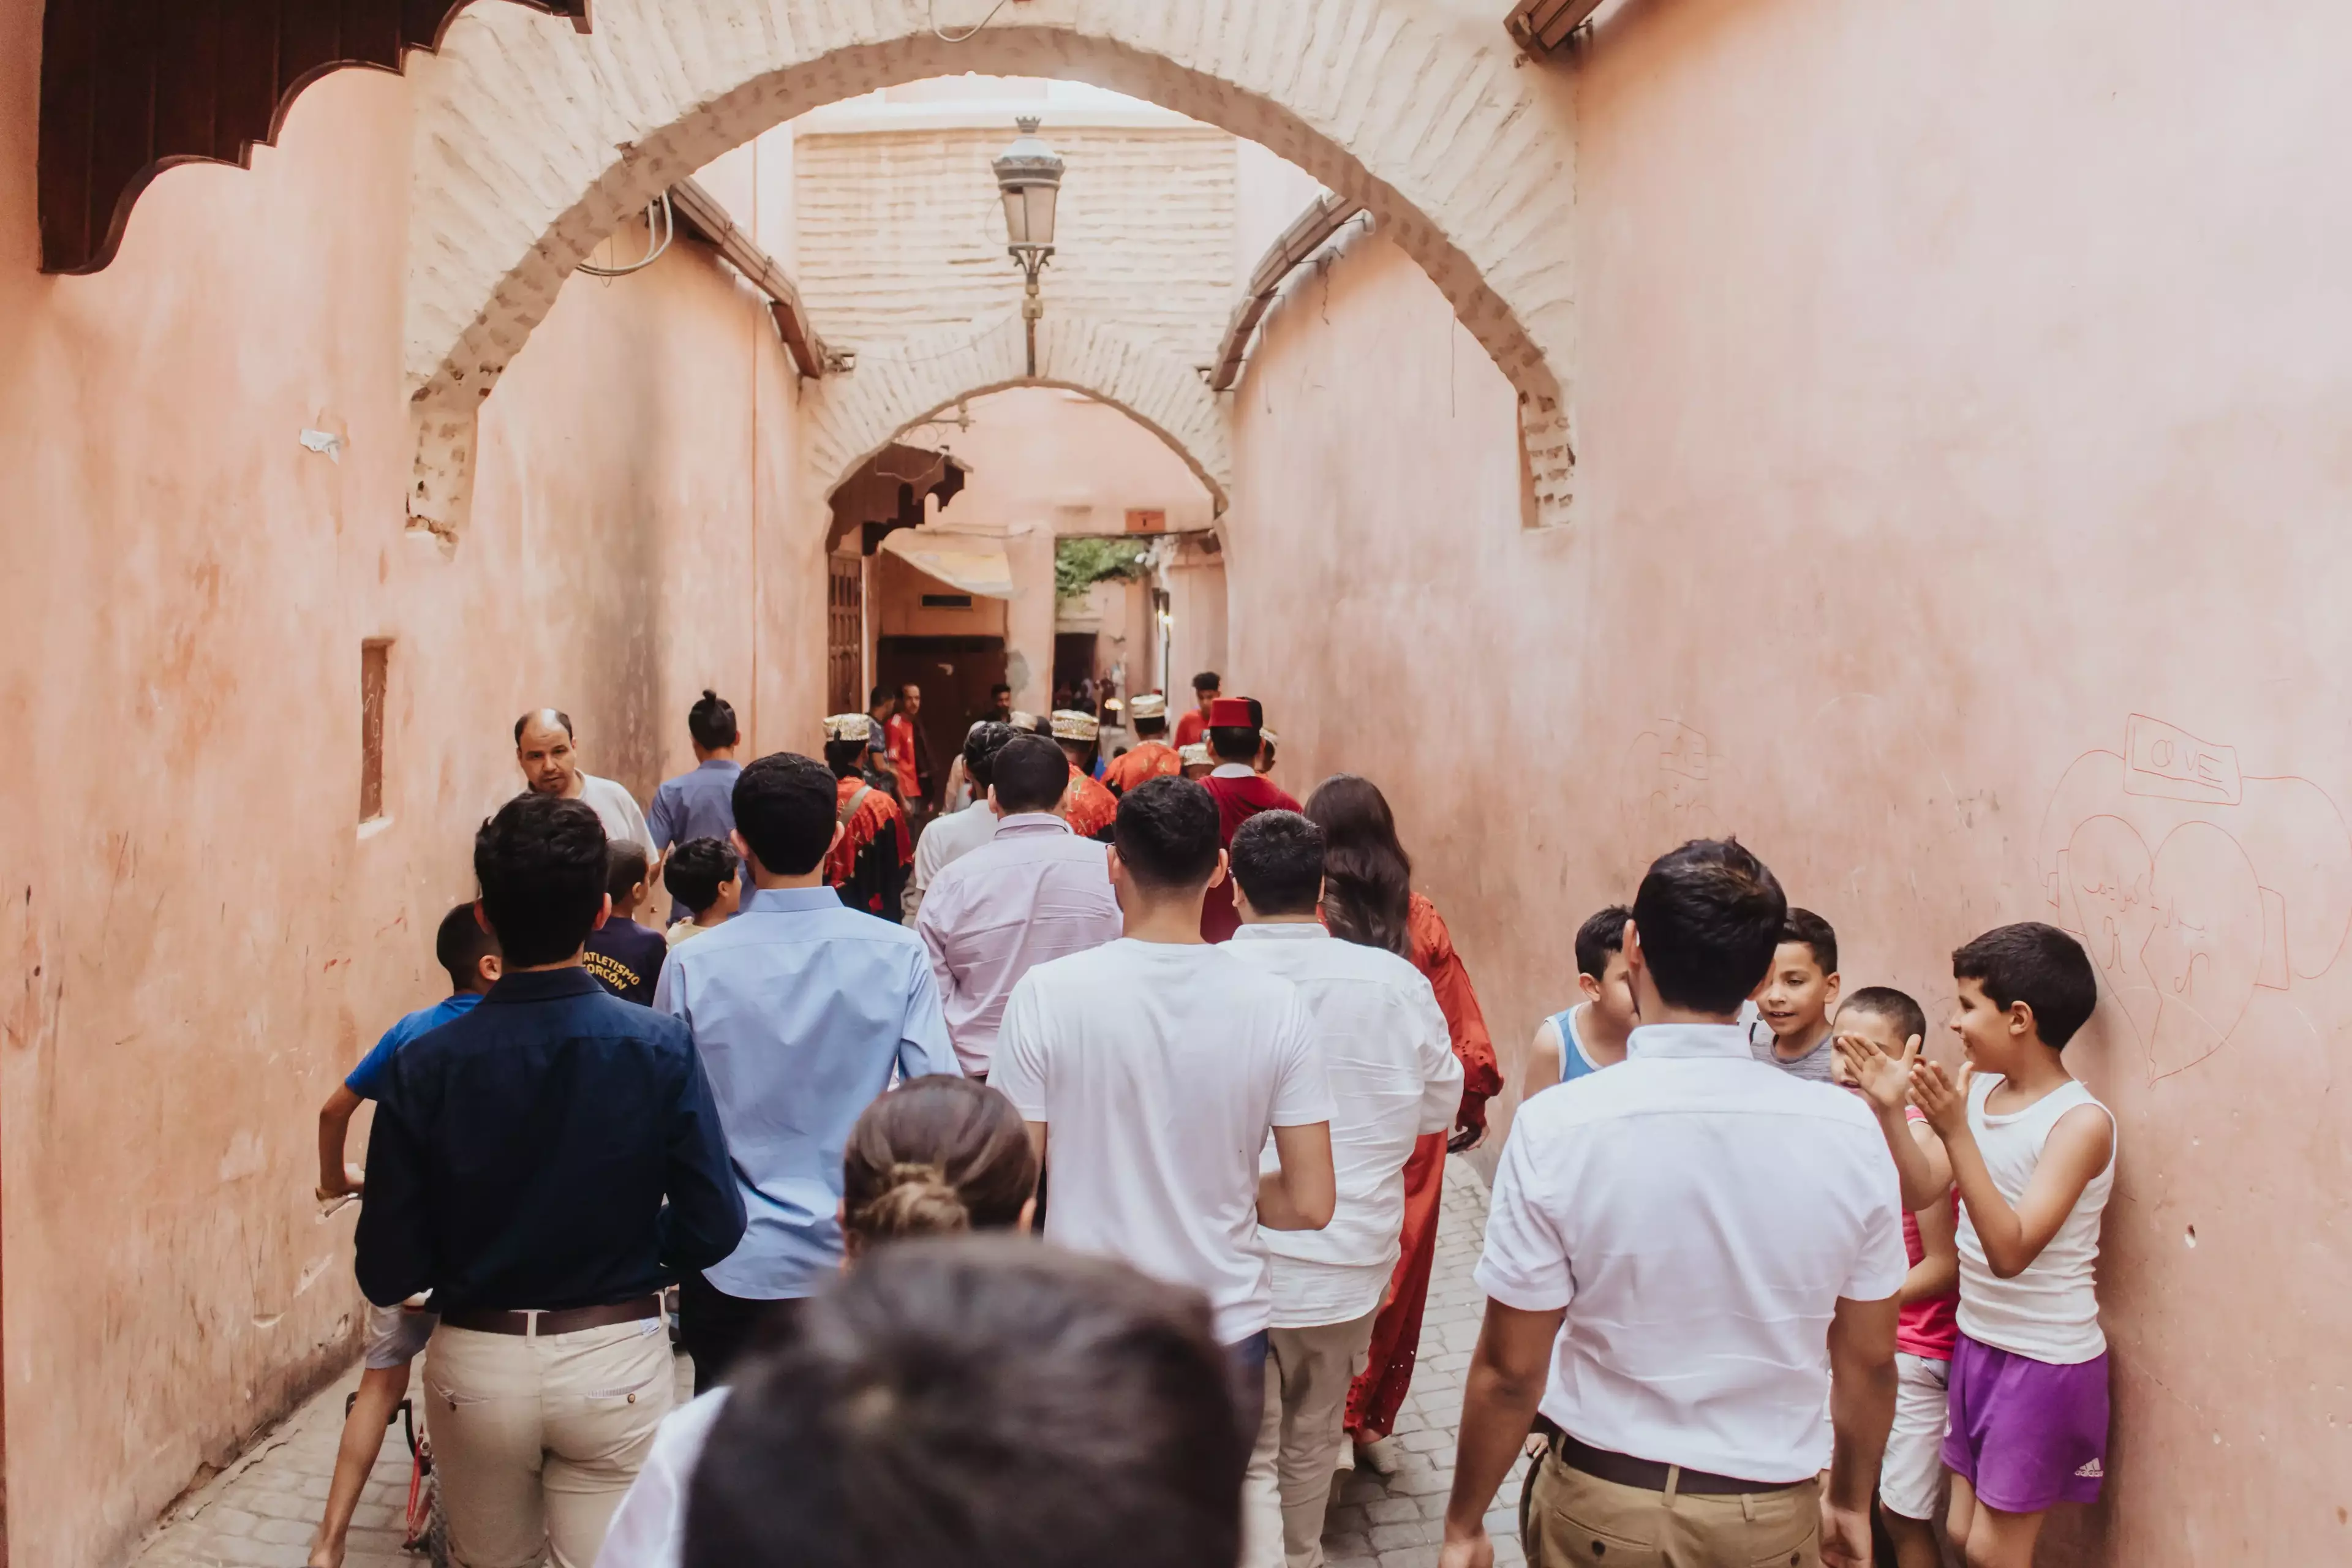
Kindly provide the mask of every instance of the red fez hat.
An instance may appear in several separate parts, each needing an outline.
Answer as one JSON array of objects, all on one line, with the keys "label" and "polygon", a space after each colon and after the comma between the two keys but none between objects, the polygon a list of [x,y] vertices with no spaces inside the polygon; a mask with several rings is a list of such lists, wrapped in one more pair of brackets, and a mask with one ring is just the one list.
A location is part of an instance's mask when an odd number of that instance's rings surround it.
[{"label": "red fez hat", "polygon": [[1255,699],[1221,697],[1213,700],[1208,718],[1208,726],[1212,728],[1258,728],[1261,722],[1261,710]]}]

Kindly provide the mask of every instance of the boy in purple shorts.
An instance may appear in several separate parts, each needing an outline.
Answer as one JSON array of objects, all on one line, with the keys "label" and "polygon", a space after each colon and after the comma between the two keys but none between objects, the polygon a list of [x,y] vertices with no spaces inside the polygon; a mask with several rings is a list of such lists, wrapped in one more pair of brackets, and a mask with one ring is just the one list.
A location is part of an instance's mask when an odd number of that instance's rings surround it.
[{"label": "boy in purple shorts", "polygon": [[1955,1084],[1931,1061],[1912,1068],[1912,1097],[1945,1146],[1963,1207],[1957,1237],[1960,1284],[1943,1459],[1953,1477],[1947,1528],[1971,1568],[2029,1568],[2047,1510],[2055,1504],[2095,1502],[2102,1485],[2109,1415],[2108,1365],[2093,1280],[2102,1213],[2112,1186],[2116,1141],[2113,1115],[2065,1070],[2061,1051],[2095,1008],[2095,972],[2079,943],[2053,926],[2029,921],[1988,931],[1953,953],[1958,1007],[1952,1024],[1969,1058]]}]

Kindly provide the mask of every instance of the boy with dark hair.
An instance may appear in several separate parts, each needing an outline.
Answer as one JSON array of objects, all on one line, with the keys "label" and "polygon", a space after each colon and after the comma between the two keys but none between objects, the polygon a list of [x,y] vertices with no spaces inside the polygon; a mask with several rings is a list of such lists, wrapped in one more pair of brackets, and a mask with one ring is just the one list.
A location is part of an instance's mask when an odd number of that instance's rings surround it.
[{"label": "boy with dark hair", "polygon": [[931,972],[921,942],[900,924],[866,918],[824,884],[843,837],[835,776],[841,765],[779,752],[747,766],[734,794],[735,845],[755,888],[733,919],[676,950],[662,974],[654,1007],[687,1024],[711,1082],[743,1204],[752,1218],[740,1247],[680,1279],[680,1339],[694,1362],[698,1394],[718,1385],[747,1346],[772,1325],[789,1322],[841,1263],[842,1148],[858,1114],[898,1077],[956,1071]]},{"label": "boy with dark hair", "polygon": [[687,841],[670,853],[664,868],[664,882],[676,905],[689,916],[670,927],[666,940],[670,947],[714,929],[738,911],[742,896],[743,876],[738,856],[729,842],[717,837],[701,837]]},{"label": "boy with dark hair", "polygon": [[1244,1453],[1203,1299],[1107,1260],[1071,1257],[1018,1238],[987,1237],[899,1244],[877,1251],[809,1310],[803,1332],[751,1371],[716,1420],[692,1478],[683,1560],[685,1568],[1232,1568],[1240,1542],[1240,1487]]},{"label": "boy with dark hair", "polygon": [[609,848],[607,891],[611,903],[609,917],[586,940],[586,967],[613,994],[640,1005],[649,1005],[668,944],[662,933],[640,923],[633,916],[648,900],[648,860],[643,849],[635,844],[614,843]]},{"label": "boy with dark hair", "polygon": [[675,1386],[659,1291],[670,1272],[709,1266],[736,1248],[745,1223],[711,1092],[689,1033],[675,1021],[613,998],[584,969],[584,942],[606,913],[607,839],[594,811],[582,802],[531,794],[508,803],[476,836],[477,910],[500,942],[504,971],[480,1006],[401,1047],[389,1063],[371,1142],[367,1188],[357,1231],[357,1275],[371,1302],[388,1307],[429,1289],[442,1317],[427,1352],[435,1453],[454,1559],[472,1563],[593,1563],[611,1516],[642,1464]]},{"label": "boy with dark hair", "polygon": [[1195,706],[1181,716],[1177,726],[1174,743],[1180,749],[1187,745],[1203,742],[1212,706],[1222,693],[1221,677],[1214,671],[1203,671],[1193,676],[1191,685],[1195,696]]},{"label": "boy with dark hair", "polygon": [[[392,1026],[321,1107],[319,1119],[320,1181],[315,1194],[323,1205],[364,1193],[364,1173],[344,1162],[349,1125],[360,1104],[377,1098],[392,1056],[408,1042],[473,1010],[500,974],[497,945],[467,901],[446,911],[436,933],[435,957],[450,980],[452,994],[435,1005],[409,1013]],[[350,1525],[368,1475],[383,1445],[384,1431],[408,1386],[410,1363],[424,1348],[437,1320],[435,1313],[402,1306],[386,1309],[369,1305],[363,1374],[345,1422],[323,1516],[310,1555],[311,1568],[341,1568]]]},{"label": "boy with dark hair", "polygon": [[1750,1043],[1757,1058],[1806,1080],[1834,1084],[1836,1058],[1829,1019],[1836,1006],[1840,986],[1836,937],[1828,921],[1808,910],[1790,907],[1782,927],[1767,982],[1756,999],[1760,1019],[1750,1030]]},{"label": "boy with dark hair", "polygon": [[912,874],[901,900],[905,924],[915,925],[927,893],[944,868],[992,839],[999,818],[988,801],[994,756],[1017,733],[1008,722],[985,719],[971,726],[951,773],[971,795],[969,803],[932,821],[918,839]]},{"label": "boy with dark hair", "polygon": [[1846,996],[1835,1019],[1836,1051],[1848,1077],[1873,1108],[1897,1167],[1903,1189],[1905,1244],[1910,1268],[1899,1294],[1896,1407],[1880,1474],[1880,1514],[1895,1549],[1897,1568],[1941,1568],[1935,1522],[1943,1479],[1941,1451],[1946,1427],[1949,1373],[1955,1342],[1958,1267],[1955,1237],[1957,1205],[1944,1149],[1917,1109],[1907,1104],[1910,1068],[1918,1059],[1926,1027],[1925,1014],[1914,998],[1897,989],[1872,985]]},{"label": "boy with dark hair", "polygon": [[985,1079],[991,1072],[1005,1001],[1019,980],[1038,964],[1118,939],[1122,917],[1110,888],[1104,846],[1077,837],[1066,818],[1073,785],[1062,749],[1040,736],[1014,735],[992,758],[989,807],[1000,820],[993,837],[942,871],[915,923],[929,953],[957,1056],[966,1074]]},{"label": "boy with dark hair", "polygon": [[[1222,844],[1229,847],[1238,827],[1260,811],[1301,812],[1299,804],[1255,768],[1263,744],[1263,707],[1255,698],[1218,698],[1210,704],[1208,743],[1217,763],[1202,782],[1217,804]],[[1206,898],[1200,924],[1203,940],[1215,943],[1230,938],[1239,923],[1230,892]]]},{"label": "boy with dark hair", "polygon": [[1461,1100],[1464,1070],[1432,984],[1410,961],[1385,949],[1338,939],[1319,921],[1325,859],[1325,831],[1302,815],[1271,810],[1253,816],[1236,832],[1230,855],[1242,924],[1225,952],[1293,984],[1310,1012],[1326,1060],[1335,1105],[1330,1131],[1337,1195],[1332,1221],[1318,1232],[1261,1227],[1256,1239],[1270,1258],[1271,1311],[1264,1415],[1250,1468],[1247,1568],[1319,1563],[1321,1533],[1334,1468],[1344,1448],[1349,1388],[1364,1363],[1399,1257],[1406,1202],[1405,1168],[1421,1137],[1450,1129]]},{"label": "boy with dark hair", "polygon": [[2107,1346],[2098,1321],[2095,1272],[2103,1210],[2112,1189],[2117,1138],[2113,1114],[2067,1071],[2061,1052],[2096,1008],[2096,973],[2078,942],[2052,925],[2026,921],[1986,932],[1953,953],[1958,1003],[1952,1024],[1968,1058],[1955,1083],[1934,1062],[1918,1062],[1911,1070],[1911,1096],[1943,1142],[1963,1208],[1957,1237],[1959,1294],[1943,1461],[1953,1476],[1948,1530],[1973,1568],[2028,1568],[2050,1507],[2098,1500],[2110,1415]]},{"label": "boy with dark hair", "polygon": [[1905,1275],[1896,1183],[1876,1125],[1861,1102],[1766,1069],[1751,1054],[1739,1013],[1772,963],[1788,910],[1777,879],[1737,841],[1696,841],[1661,858],[1643,879],[1622,939],[1639,1017],[1625,1062],[1523,1104],[1501,1155],[1477,1279],[1489,1300],[1466,1386],[1441,1563],[1450,1568],[1492,1561],[1484,1520],[1538,1413],[1553,1426],[1531,1489],[1529,1559],[1552,1563],[1593,1562],[1593,1540],[1639,1543],[1637,1555],[1669,1563],[1782,1563],[1862,1568],[1871,1558],[1870,1502],[1895,1403],[1897,1294]]},{"label": "boy with dark hair", "polygon": [[914,858],[914,845],[906,810],[887,790],[876,787],[864,772],[873,727],[867,716],[849,713],[826,719],[825,763],[835,779],[835,818],[842,830],[835,839],[826,878],[845,905],[897,923],[902,917],[905,888]]},{"label": "boy with dark hair", "polygon": [[[1013,988],[1004,1010],[991,1080],[1022,1112],[1054,1184],[1046,1239],[1077,1250],[1123,1258],[1163,1279],[1207,1290],[1217,1314],[1217,1337],[1233,1353],[1249,1433],[1257,1431],[1273,1300],[1258,1227],[1311,1231],[1328,1223],[1336,1203],[1329,1125],[1334,1108],[1312,1017],[1293,985],[1201,940],[1202,899],[1225,876],[1216,803],[1201,784],[1166,777],[1140,784],[1119,802],[1108,873],[1124,921],[1121,939],[1032,968]],[[1259,1152],[1272,1137],[1277,1170],[1259,1179]]]},{"label": "boy with dark hair", "polygon": [[1524,1080],[1522,1101],[1543,1089],[1624,1061],[1628,1037],[1637,1024],[1622,936],[1633,912],[1624,905],[1612,905],[1589,917],[1575,935],[1573,949],[1583,1001],[1544,1020],[1536,1032]]}]

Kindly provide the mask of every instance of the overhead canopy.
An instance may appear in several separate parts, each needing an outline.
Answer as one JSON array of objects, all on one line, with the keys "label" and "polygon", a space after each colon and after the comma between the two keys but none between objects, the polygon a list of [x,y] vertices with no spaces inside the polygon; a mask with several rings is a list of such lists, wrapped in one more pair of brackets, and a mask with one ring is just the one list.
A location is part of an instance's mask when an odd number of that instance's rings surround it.
[{"label": "overhead canopy", "polygon": [[880,550],[898,556],[923,573],[971,595],[1010,600],[1014,593],[1009,563],[1001,541],[983,536],[901,529],[889,533],[881,542]]}]

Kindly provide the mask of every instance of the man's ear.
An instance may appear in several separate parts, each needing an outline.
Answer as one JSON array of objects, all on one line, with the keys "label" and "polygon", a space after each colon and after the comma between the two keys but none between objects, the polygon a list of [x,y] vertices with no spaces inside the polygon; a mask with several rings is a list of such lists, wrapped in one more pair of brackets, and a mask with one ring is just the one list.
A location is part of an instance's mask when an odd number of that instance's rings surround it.
[{"label": "man's ear", "polygon": [[1216,868],[1206,885],[1209,888],[1214,888],[1227,879],[1229,874],[1230,859],[1228,851],[1220,849]]},{"label": "man's ear", "polygon": [[609,921],[612,914],[613,901],[608,892],[602,896],[599,912],[592,927],[592,931],[602,930]]},{"label": "man's ear", "polygon": [[830,857],[833,852],[837,849],[845,836],[846,828],[845,824],[836,821],[833,834],[827,847],[826,858]]}]

